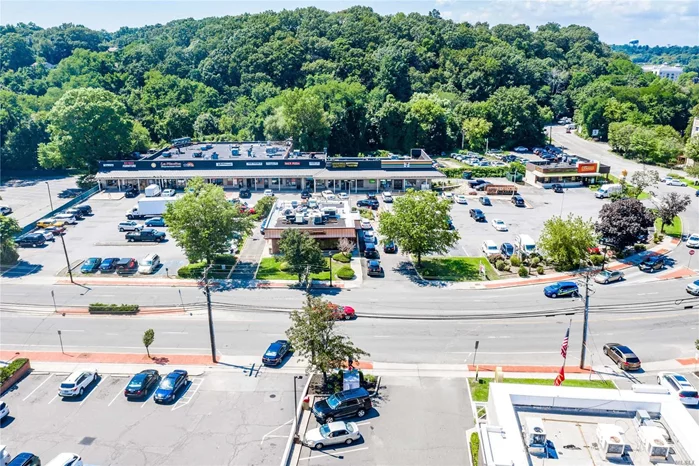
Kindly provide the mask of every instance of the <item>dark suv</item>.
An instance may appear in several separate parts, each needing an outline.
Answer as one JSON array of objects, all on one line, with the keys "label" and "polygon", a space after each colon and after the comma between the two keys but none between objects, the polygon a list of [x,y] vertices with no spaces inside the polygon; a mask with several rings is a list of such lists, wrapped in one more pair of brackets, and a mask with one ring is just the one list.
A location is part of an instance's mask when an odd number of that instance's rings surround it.
[{"label": "dark suv", "polygon": [[372,407],[370,396],[366,389],[362,388],[357,388],[336,393],[326,399],[321,400],[314,403],[312,411],[318,423],[322,424],[334,422],[335,419],[352,416],[364,417]]},{"label": "dark suv", "polygon": [[518,194],[516,194],[511,197],[511,201],[515,206],[520,207],[525,207],[525,202],[523,198]]},{"label": "dark suv", "polygon": [[246,199],[251,198],[251,192],[249,189],[245,188],[244,188],[240,190],[239,194],[239,198],[242,199]]},{"label": "dark suv", "polygon": [[642,271],[649,272],[660,270],[664,267],[665,263],[664,256],[660,255],[650,255],[643,259],[638,268]]},{"label": "dark suv", "polygon": [[379,207],[379,202],[378,200],[374,198],[374,199],[369,198],[367,199],[361,199],[357,201],[357,207],[365,207],[369,208],[373,210],[377,210]]},{"label": "dark suv", "polygon": [[135,274],[138,269],[138,262],[133,258],[122,258],[117,261],[115,268],[116,268],[116,273],[120,275]]},{"label": "dark suv", "polygon": [[470,215],[475,221],[480,222],[484,222],[486,221],[486,217],[482,210],[478,209],[470,209]]},{"label": "dark suv", "polygon": [[18,246],[23,247],[36,247],[43,246],[46,241],[44,235],[39,233],[32,233],[21,236],[14,241]]},{"label": "dark suv", "polygon": [[150,228],[127,233],[124,238],[131,242],[136,241],[143,241],[160,242],[164,240],[166,236],[165,232],[160,231]]}]

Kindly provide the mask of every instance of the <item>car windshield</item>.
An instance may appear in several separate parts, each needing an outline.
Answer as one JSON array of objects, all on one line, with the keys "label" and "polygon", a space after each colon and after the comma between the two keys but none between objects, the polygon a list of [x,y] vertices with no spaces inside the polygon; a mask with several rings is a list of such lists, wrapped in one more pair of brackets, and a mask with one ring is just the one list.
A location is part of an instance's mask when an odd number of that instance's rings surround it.
[{"label": "car windshield", "polygon": [[323,438],[327,438],[331,431],[329,427],[326,423],[319,428],[320,434],[321,434]]},{"label": "car windshield", "polygon": [[174,379],[168,378],[164,378],[160,384],[159,388],[168,390],[173,388],[174,386]]},{"label": "car windshield", "polygon": [[689,239],[694,241],[699,240],[699,235],[691,235]]},{"label": "car windshield", "polygon": [[641,361],[636,357],[627,357],[626,360],[629,363],[638,363]]},{"label": "car windshield", "polygon": [[150,260],[146,260],[142,262],[142,265],[148,266],[152,265],[152,261]]},{"label": "car windshield", "polygon": [[145,375],[140,374],[133,377],[129,384],[129,387],[137,387],[141,385],[145,378]]},{"label": "car windshield", "polygon": [[277,351],[275,350],[267,350],[267,353],[266,351],[265,356],[270,357],[275,357],[277,355]]},{"label": "car windshield", "polygon": [[600,275],[604,277],[610,277],[611,275],[612,274],[608,271],[603,271],[599,273],[601,274]]},{"label": "car windshield", "polygon": [[535,245],[525,245],[525,250],[530,251],[534,251],[535,249]]},{"label": "car windshield", "polygon": [[61,386],[62,389],[71,389],[75,387],[75,384],[73,383],[62,383]]},{"label": "car windshield", "polygon": [[330,408],[334,409],[338,407],[340,403],[340,401],[334,394],[327,399],[327,402]]}]

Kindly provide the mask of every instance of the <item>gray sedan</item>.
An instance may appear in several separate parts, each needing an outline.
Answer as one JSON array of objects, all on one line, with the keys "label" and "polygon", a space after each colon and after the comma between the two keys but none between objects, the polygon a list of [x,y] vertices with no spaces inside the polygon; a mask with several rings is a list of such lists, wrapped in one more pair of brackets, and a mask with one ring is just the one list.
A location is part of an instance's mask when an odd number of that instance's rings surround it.
[{"label": "gray sedan", "polygon": [[623,272],[619,271],[603,270],[593,278],[595,282],[603,284],[607,284],[615,281],[619,281],[623,280],[624,276]]}]

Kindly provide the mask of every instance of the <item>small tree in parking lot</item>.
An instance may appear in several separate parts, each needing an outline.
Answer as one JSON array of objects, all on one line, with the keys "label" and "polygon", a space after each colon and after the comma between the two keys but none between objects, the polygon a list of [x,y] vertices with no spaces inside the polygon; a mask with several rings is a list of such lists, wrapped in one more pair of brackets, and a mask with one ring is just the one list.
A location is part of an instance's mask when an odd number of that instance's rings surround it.
[{"label": "small tree in parking lot", "polygon": [[254,208],[258,219],[263,220],[268,216],[275,204],[277,198],[270,196],[265,196],[256,202]]},{"label": "small tree in parking lot", "polygon": [[[551,259],[561,270],[570,270],[578,267],[589,256],[589,250],[598,244],[592,221],[585,221],[582,217],[569,214],[567,220],[556,216],[545,221],[538,245],[544,256]],[[537,266],[538,262],[532,265]]]},{"label": "small tree in parking lot", "polygon": [[285,261],[289,264],[290,270],[298,276],[299,283],[303,283],[307,281],[310,273],[322,270],[326,263],[324,256],[317,241],[306,232],[302,232],[297,229],[286,229],[281,235],[279,243],[279,249]]},{"label": "small tree in parking lot", "polygon": [[14,236],[20,233],[21,229],[16,219],[12,217],[0,216],[0,264],[10,265],[16,263],[18,258],[14,241]]},{"label": "small tree in parking lot", "polygon": [[151,346],[154,341],[154,331],[153,329],[149,329],[144,332],[144,334],[142,340],[145,347],[147,351],[148,356],[150,359],[149,346]]},{"label": "small tree in parking lot", "polygon": [[672,225],[676,216],[685,211],[687,207],[691,204],[691,197],[688,195],[682,195],[676,192],[670,192],[662,196],[658,205],[658,215],[660,218],[662,223],[661,228],[661,233],[666,225]]},{"label": "small tree in parking lot", "polygon": [[351,255],[355,247],[355,243],[352,241],[346,238],[341,238],[338,242],[338,250],[343,254],[348,257]]}]

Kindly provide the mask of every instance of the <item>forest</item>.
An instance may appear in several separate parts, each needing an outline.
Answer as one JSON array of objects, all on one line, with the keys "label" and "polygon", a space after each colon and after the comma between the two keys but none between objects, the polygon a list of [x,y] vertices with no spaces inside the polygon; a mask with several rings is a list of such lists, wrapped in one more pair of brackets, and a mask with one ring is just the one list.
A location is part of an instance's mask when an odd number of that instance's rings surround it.
[{"label": "forest", "polygon": [[693,83],[697,73],[685,73],[678,84],[643,72],[624,52],[614,51],[588,27],[550,23],[532,30],[526,26],[458,23],[441,18],[440,13],[380,15],[366,7],[355,7],[335,13],[309,8],[174,22],[108,32],[71,24],[43,29],[32,23],[0,26],[0,161],[3,171],[69,167],[94,171],[99,160],[120,158],[166,144],[170,139],[186,136],[215,141],[294,139],[297,148],[353,157],[380,149],[405,153],[412,147],[422,147],[432,154],[463,148],[482,151],[487,137],[491,148],[542,144],[544,125],[571,115],[587,136],[596,128],[603,140],[621,125],[627,130],[653,135],[653,151],[644,149],[644,156],[651,161],[681,151],[690,115],[699,115],[699,86]]}]

